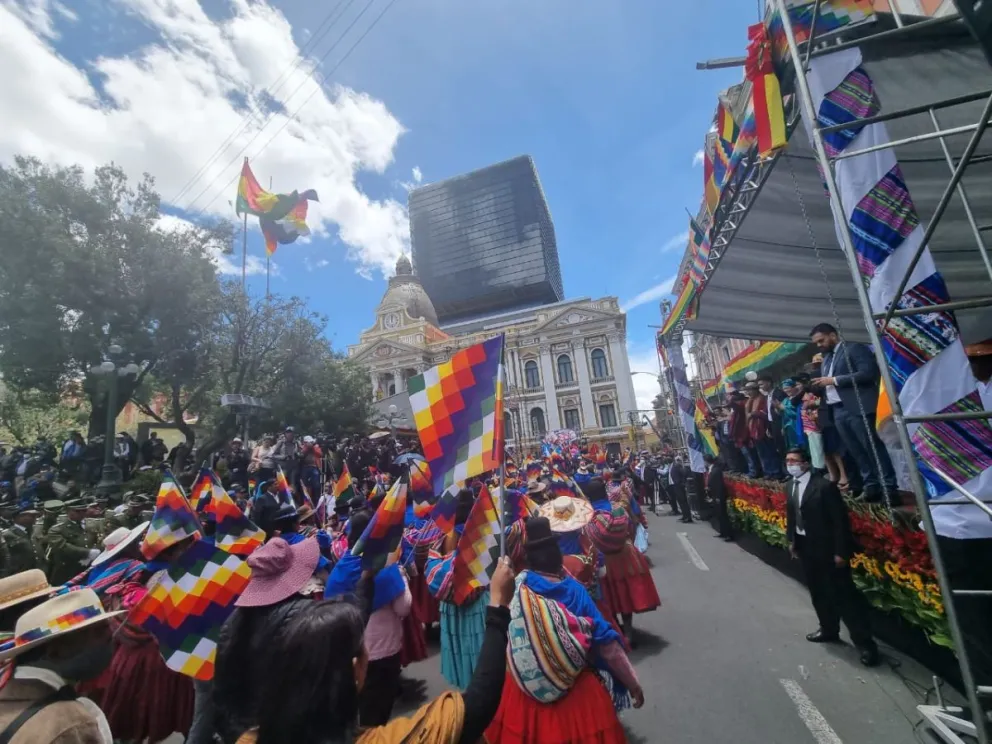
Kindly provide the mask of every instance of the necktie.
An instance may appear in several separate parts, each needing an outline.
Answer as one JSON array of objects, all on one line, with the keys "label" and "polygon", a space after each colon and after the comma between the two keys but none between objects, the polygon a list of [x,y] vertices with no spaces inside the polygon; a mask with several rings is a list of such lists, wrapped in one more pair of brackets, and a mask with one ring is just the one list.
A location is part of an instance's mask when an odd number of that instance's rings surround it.
[{"label": "necktie", "polygon": [[795,504],[796,518],[796,531],[804,533],[805,531],[804,523],[799,495],[799,490],[800,482],[795,479],[793,487],[793,499]]}]

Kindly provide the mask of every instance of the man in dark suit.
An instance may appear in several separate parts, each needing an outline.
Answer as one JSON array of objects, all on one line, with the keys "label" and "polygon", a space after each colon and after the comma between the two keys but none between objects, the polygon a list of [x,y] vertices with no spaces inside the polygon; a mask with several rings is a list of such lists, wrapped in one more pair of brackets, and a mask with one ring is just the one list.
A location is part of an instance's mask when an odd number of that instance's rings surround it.
[{"label": "man in dark suit", "polygon": [[821,627],[806,636],[808,641],[819,643],[838,641],[841,618],[848,628],[853,642],[861,652],[861,662],[868,667],[879,664],[879,654],[871,632],[867,602],[854,585],[849,564],[854,547],[847,508],[835,484],[812,471],[808,455],[802,449],[792,449],[786,456],[786,467],[793,479],[788,485],[786,532],[791,555],[801,560],[812,602]]},{"label": "man in dark suit", "polygon": [[883,493],[882,482],[891,493],[896,489],[895,473],[887,450],[876,433],[875,420],[880,374],[873,354],[866,345],[841,341],[836,328],[829,324],[821,323],[811,330],[811,339],[824,354],[821,369],[821,376],[812,380],[813,387],[823,391],[836,429],[848,452],[857,463],[866,502],[881,502]]},{"label": "man in dark suit", "polygon": [[707,466],[707,472],[705,478],[706,488],[709,494],[710,499],[717,503],[719,533],[715,536],[723,539],[729,542],[734,540],[733,528],[728,509],[726,485],[724,479],[724,464],[721,458],[715,458],[710,455],[704,455],[704,461]]}]

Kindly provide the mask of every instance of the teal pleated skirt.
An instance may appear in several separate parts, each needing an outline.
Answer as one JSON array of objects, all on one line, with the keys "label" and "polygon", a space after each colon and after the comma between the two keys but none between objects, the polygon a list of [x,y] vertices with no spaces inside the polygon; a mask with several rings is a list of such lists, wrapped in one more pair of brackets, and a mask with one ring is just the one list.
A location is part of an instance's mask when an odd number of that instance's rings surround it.
[{"label": "teal pleated skirt", "polygon": [[440,605],[441,666],[442,674],[449,684],[462,691],[468,686],[475,668],[482,645],[485,632],[486,609],[489,603],[489,592],[487,588],[473,603],[461,606],[442,601]]}]

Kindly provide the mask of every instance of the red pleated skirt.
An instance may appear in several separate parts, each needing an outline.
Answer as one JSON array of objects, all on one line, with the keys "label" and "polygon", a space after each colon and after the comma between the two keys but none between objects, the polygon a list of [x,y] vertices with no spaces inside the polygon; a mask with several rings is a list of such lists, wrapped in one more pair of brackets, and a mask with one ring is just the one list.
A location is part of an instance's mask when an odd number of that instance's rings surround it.
[{"label": "red pleated skirt", "polygon": [[440,622],[439,601],[430,594],[423,571],[422,570],[409,579],[409,587],[411,592],[412,602],[411,614],[415,616],[425,626]]},{"label": "red pleated skirt", "polygon": [[194,705],[194,690],[191,678],[169,669],[161,657],[156,642],[150,638],[142,642],[126,641],[119,644],[110,665],[111,676],[103,697],[103,709],[115,740],[126,740],[159,742],[174,732],[187,736],[191,724]]},{"label": "red pleated skirt", "polygon": [[424,627],[422,623],[415,616],[411,611],[402,619],[403,639],[401,650],[401,665],[405,667],[412,663],[426,659],[428,655]]},{"label": "red pleated skirt", "polygon": [[487,744],[624,744],[627,739],[608,692],[596,674],[588,669],[580,675],[572,688],[565,697],[551,704],[538,703],[518,687],[511,674],[507,672],[500,705],[492,722],[486,730],[484,737]]},{"label": "red pleated skirt", "polygon": [[615,554],[605,556],[606,576],[601,580],[602,592],[616,614],[629,614],[646,612],[659,608],[661,603],[647,560],[631,543],[627,542],[623,550]]}]

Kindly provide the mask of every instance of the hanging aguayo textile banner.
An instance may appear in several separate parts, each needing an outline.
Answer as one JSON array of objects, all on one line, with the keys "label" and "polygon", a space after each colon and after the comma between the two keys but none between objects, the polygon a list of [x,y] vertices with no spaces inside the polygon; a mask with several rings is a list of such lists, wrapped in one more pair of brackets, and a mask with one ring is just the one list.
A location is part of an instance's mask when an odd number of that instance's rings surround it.
[{"label": "hanging aguayo textile banner", "polygon": [[[862,276],[866,283],[873,311],[882,313],[894,300],[898,308],[921,307],[949,302],[950,296],[928,248],[923,253],[902,297],[894,298],[903,274],[925,233],[891,147],[838,161],[834,171]],[[937,311],[892,318],[882,333],[882,343],[895,388],[887,393],[897,396],[906,416],[983,411],[975,377],[970,370],[953,312]],[[884,122],[862,126],[857,121],[881,113],[883,108],[857,48],[813,59],[808,79],[819,124],[824,127],[851,122],[851,126],[824,136],[828,157],[849,150],[874,147],[891,141]],[[931,498],[957,497],[956,492],[937,474],[937,470],[981,499],[992,496],[992,426],[987,419],[924,422],[907,427]],[[989,520],[975,506],[942,506],[932,511],[939,533],[956,536],[965,521],[976,526],[982,521],[988,531]]]},{"label": "hanging aguayo textile banner", "polygon": [[680,336],[676,339],[672,339],[667,346],[667,356],[672,372],[672,377],[678,404],[679,420],[685,433],[688,446],[689,462],[690,469],[694,472],[699,473],[705,472],[705,466],[703,460],[703,446],[699,435],[696,430],[695,416],[696,406],[691,392],[686,374]]}]

